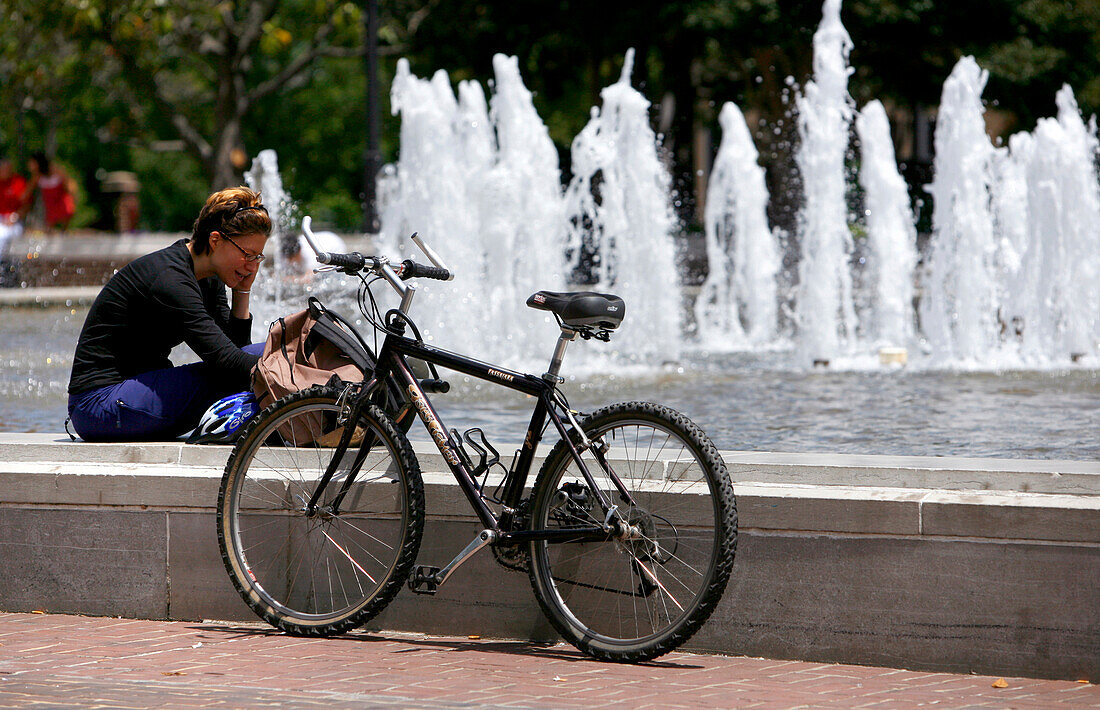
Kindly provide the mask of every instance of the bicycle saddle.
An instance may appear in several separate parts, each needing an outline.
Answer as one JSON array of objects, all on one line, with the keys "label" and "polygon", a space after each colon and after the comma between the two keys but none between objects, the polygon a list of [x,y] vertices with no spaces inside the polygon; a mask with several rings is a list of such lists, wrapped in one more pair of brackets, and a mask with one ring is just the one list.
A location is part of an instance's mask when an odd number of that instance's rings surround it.
[{"label": "bicycle saddle", "polygon": [[557,315],[566,326],[578,328],[592,327],[609,330],[613,330],[619,326],[625,314],[625,305],[623,300],[615,295],[590,292],[560,292],[540,291],[527,298],[526,305],[536,309],[549,311]]}]

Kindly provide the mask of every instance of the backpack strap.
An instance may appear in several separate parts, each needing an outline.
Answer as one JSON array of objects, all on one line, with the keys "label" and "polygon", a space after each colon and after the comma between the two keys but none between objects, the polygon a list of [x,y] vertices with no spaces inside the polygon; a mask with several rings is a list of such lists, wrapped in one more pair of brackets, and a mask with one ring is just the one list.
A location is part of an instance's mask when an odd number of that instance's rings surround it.
[{"label": "backpack strap", "polygon": [[296,386],[294,379],[294,373],[293,362],[289,354],[286,344],[286,324],[284,318],[282,316],[277,320],[280,325],[280,334],[281,332],[280,345],[281,351],[284,358],[290,366],[289,370],[292,385]]},{"label": "backpack strap", "polygon": [[361,341],[356,331],[346,321],[327,309],[316,298],[310,297],[309,302],[310,315],[315,319],[311,332],[316,334],[332,343],[342,352],[349,357],[356,366],[365,374],[369,374],[375,368],[375,358]]}]

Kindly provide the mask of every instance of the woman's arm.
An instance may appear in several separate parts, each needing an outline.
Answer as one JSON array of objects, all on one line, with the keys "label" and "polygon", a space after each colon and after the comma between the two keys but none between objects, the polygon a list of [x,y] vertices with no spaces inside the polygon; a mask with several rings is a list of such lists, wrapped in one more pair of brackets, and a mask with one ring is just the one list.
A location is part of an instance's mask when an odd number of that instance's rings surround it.
[{"label": "woman's arm", "polygon": [[251,319],[229,318],[231,312],[224,293],[224,285],[215,279],[201,283],[194,281],[193,275],[169,270],[154,285],[150,299],[166,320],[170,322],[190,348],[205,362],[229,373],[248,373],[258,358],[239,349],[250,342]]}]

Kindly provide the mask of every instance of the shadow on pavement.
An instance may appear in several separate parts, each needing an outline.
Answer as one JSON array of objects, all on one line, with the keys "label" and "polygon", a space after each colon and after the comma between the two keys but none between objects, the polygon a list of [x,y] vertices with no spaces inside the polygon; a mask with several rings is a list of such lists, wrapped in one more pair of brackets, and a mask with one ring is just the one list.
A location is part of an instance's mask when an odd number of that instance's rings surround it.
[{"label": "shadow on pavement", "polygon": [[[288,637],[330,642],[381,642],[406,644],[411,648],[399,649],[394,653],[409,653],[431,649],[442,649],[461,652],[470,651],[505,654],[575,662],[611,663],[592,658],[570,647],[563,648],[562,644],[511,640],[485,639],[466,639],[431,637],[411,637],[397,631],[393,637],[378,632],[358,631],[330,637],[295,637],[274,629],[246,626],[211,624],[192,625],[195,630],[216,633],[234,638],[255,637]],[[704,666],[689,663],[654,660],[632,665],[645,667],[679,669],[698,669]]]}]

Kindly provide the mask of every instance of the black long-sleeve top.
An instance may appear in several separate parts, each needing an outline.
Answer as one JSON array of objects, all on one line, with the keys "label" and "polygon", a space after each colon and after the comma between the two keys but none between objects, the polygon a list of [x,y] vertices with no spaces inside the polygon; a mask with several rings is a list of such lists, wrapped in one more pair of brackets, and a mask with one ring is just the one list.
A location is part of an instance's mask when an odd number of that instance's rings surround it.
[{"label": "black long-sleeve top", "polygon": [[76,394],[121,382],[142,373],[172,366],[169,355],[172,348],[184,341],[205,362],[215,367],[220,374],[246,387],[251,370],[258,358],[239,349],[251,341],[251,319],[232,318],[223,281],[215,277],[197,280],[187,241],[182,239],[168,247],[134,260],[112,277],[93,303],[79,337],[68,389],[69,394]]}]

